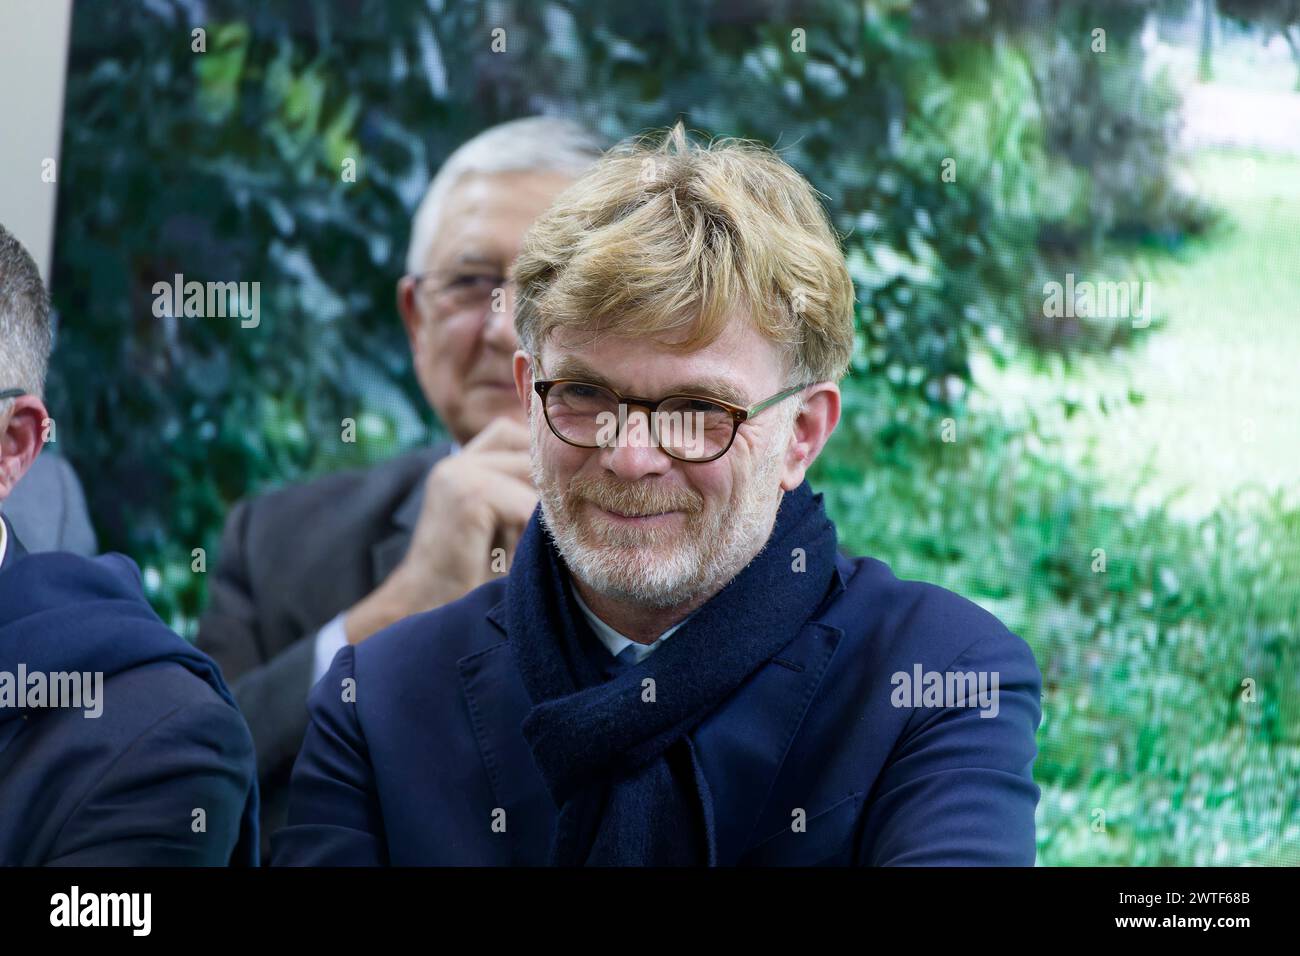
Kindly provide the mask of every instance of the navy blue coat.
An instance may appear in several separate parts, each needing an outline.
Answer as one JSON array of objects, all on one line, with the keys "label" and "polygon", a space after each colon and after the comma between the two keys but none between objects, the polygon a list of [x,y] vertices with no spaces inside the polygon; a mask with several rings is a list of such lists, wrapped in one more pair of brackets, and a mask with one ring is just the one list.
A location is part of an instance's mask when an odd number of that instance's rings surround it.
[{"label": "navy blue coat", "polygon": [[[926,582],[899,580],[881,560],[837,558],[835,594],[779,655],[755,673],[690,735],[712,794],[719,863],[742,865],[1032,865],[1035,858],[1034,815],[1039,793],[1031,773],[1040,714],[1041,676],[1029,646],[985,609],[954,593]],[[355,647],[344,647],[310,697],[311,723],[291,781],[289,824],[272,839],[276,865],[544,865],[556,810],[519,727],[531,707],[505,630],[505,578],[484,585],[453,604],[404,620]],[[976,706],[916,706],[911,697],[900,703],[895,673],[913,674],[920,671],[998,672],[998,715],[986,718]]]},{"label": "navy blue coat", "polygon": [[145,602],[135,564],[118,553],[91,559],[65,553],[25,555],[12,534],[0,574],[0,669],[11,689],[18,673],[101,673],[99,716],[86,716],[87,708],[28,707],[0,706],[0,865],[149,866],[256,864],[257,858],[255,765],[252,739],[214,664],[166,627]]}]

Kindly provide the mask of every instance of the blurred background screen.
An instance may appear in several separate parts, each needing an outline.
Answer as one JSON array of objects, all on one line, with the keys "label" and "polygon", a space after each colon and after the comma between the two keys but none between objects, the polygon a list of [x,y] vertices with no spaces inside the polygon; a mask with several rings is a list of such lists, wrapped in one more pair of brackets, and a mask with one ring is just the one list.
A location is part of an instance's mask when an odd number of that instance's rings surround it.
[{"label": "blurred background screen", "polygon": [[[1300,865],[1300,3],[1295,0],[845,0],[841,2],[508,0],[140,0],[126,4],[85,0],[49,38],[67,72],[37,84],[63,100],[62,125],[28,141],[49,152],[47,226],[31,212],[34,254],[52,237],[49,275],[59,326],[48,395],[56,446],[81,474],[100,544],[140,563],[152,605],[177,630],[192,637],[207,587],[194,554],[215,552],[224,516],[236,499],[294,480],[385,459],[443,435],[420,392],[394,301],[415,206],[443,158],[472,135],[503,120],[540,113],[572,117],[611,141],[681,121],[699,137],[745,136],[773,145],[824,194],[857,289],[857,343],[840,426],[813,474],[848,549],[959,592],[991,610],[1033,647],[1045,680],[1037,765],[1039,865]],[[154,286],[174,277],[260,284],[260,322],[156,314]],[[23,99],[24,68],[10,59],[4,84]]]}]

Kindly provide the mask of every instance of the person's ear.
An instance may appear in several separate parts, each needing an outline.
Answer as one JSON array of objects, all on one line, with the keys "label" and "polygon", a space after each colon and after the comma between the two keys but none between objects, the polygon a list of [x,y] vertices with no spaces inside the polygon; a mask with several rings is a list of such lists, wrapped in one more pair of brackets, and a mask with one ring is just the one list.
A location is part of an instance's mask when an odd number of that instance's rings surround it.
[{"label": "person's ear", "polygon": [[518,395],[526,420],[529,414],[531,402],[533,376],[531,355],[524,350],[520,349],[514,352],[512,369]]},{"label": "person's ear", "polygon": [[831,382],[821,382],[809,387],[804,393],[788,400],[802,402],[803,406],[796,416],[789,445],[786,451],[780,486],[786,491],[794,490],[803,482],[807,471],[818,456],[837,425],[841,414],[841,397],[837,385]]},{"label": "person's ear", "polygon": [[6,499],[29,469],[39,453],[45,441],[48,412],[40,398],[30,395],[23,395],[13,400],[12,408],[0,420],[0,501]]},{"label": "person's ear", "polygon": [[398,281],[396,288],[396,304],[406,332],[413,359],[417,357],[420,345],[420,338],[422,334],[423,320],[416,293],[416,279],[410,275],[404,275]]}]

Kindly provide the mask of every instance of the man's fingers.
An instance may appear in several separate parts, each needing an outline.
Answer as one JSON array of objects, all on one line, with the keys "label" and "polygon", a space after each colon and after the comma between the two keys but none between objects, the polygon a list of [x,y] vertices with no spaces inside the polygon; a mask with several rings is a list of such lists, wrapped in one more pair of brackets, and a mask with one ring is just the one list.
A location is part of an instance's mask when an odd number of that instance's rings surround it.
[{"label": "man's fingers", "polygon": [[479,468],[519,480],[531,485],[530,457],[527,451],[492,450],[472,453],[461,452],[466,456],[462,466],[466,469]]},{"label": "man's fingers", "polygon": [[529,431],[526,425],[513,419],[501,417],[495,419],[464,446],[465,451],[512,450],[528,452],[529,448]]},{"label": "man's fingers", "polygon": [[[490,563],[497,560],[497,548],[503,549],[508,564],[512,559],[519,540],[538,503],[538,495],[532,487],[507,476],[497,476],[491,483],[483,488],[483,498],[492,509],[496,522],[496,526],[491,539],[491,551],[488,557]],[[499,574],[503,569],[493,564],[491,570]]]},{"label": "man's fingers", "polygon": [[539,499],[536,490],[529,484],[504,475],[498,475],[483,487],[483,497],[495,514],[499,525],[516,525],[521,527],[527,523],[536,507]]}]

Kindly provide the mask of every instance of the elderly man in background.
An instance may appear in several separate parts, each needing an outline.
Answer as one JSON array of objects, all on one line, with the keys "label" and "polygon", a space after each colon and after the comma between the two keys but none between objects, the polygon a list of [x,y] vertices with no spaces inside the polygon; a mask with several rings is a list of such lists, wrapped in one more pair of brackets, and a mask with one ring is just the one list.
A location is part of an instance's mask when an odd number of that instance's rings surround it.
[{"label": "elderly man in background", "polygon": [[531,227],[519,261],[515,383],[530,423],[530,461],[541,505],[524,532],[509,575],[339,653],[311,695],[311,725],[294,771],[289,822],[273,843],[276,864],[675,865],[1031,865],[1035,859],[1033,766],[1041,677],[1028,645],[977,604],[935,585],[898,579],[879,559],[839,555],[836,531],[805,477],[841,417],[839,389],[854,343],[852,286],[835,236],[811,186],[769,149],[733,140],[696,148],[678,126],[659,144],[639,142],[609,154]]},{"label": "elderly man in background", "polygon": [[307,693],[341,647],[358,644],[388,624],[457,599],[502,570],[538,499],[529,477],[526,427],[515,393],[510,362],[517,345],[505,286],[526,229],[601,153],[598,142],[579,126],[563,119],[532,117],[492,127],[456,149],[433,179],[414,219],[405,274],[397,284],[397,300],[422,392],[455,442],[416,451],[369,469],[344,472],[238,503],[229,515],[196,643],[220,664],[254,733],[262,793],[264,841],[285,820],[289,773],[307,727]]}]

